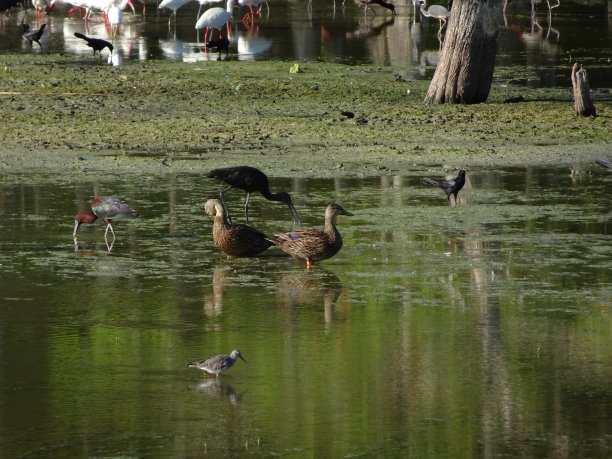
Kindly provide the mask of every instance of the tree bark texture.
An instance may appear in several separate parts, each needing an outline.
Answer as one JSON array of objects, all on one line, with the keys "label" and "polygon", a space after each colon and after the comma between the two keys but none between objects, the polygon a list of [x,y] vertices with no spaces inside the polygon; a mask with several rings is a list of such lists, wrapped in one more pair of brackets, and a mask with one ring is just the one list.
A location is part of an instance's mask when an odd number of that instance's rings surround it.
[{"label": "tree bark texture", "polygon": [[491,88],[496,56],[498,31],[502,18],[502,0],[454,0],[449,19],[447,31],[443,43],[439,62],[425,98],[425,103],[462,103],[469,104],[486,102]]},{"label": "tree bark texture", "polygon": [[573,88],[574,102],[575,114],[587,117],[590,116],[596,117],[596,110],[594,105],[590,96],[590,91],[586,71],[576,63],[573,66],[571,74],[571,79]]}]

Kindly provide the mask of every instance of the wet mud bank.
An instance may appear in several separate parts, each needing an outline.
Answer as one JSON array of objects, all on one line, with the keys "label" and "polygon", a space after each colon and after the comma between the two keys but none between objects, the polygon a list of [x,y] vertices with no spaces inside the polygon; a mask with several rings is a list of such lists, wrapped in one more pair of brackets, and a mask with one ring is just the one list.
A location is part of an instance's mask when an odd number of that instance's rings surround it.
[{"label": "wet mud bank", "polygon": [[[313,176],[405,174],[416,166],[470,167],[480,165],[586,164],[611,151],[610,90],[600,89],[594,96],[599,117],[586,119],[574,116],[570,88],[552,89],[533,89],[505,84],[499,76],[487,104],[472,106],[428,106],[422,103],[429,82],[407,79],[400,69],[375,66],[350,66],[325,63],[300,63],[298,73],[291,73],[294,62],[203,62],[194,64],[159,61],[136,62],[117,68],[59,54],[39,55],[4,55],[0,60],[0,169],[4,175],[39,171],[72,176],[104,173],[137,174],[194,173],[221,166],[247,164],[264,168],[273,176]],[[525,103],[503,103],[507,98],[521,95]]]}]

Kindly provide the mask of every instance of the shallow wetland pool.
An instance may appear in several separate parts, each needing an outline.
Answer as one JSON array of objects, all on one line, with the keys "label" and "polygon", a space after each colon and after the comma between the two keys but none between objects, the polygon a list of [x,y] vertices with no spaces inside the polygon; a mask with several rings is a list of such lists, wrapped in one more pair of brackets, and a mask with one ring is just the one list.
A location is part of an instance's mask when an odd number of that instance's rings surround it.
[{"label": "shallow wetland pool", "polygon": [[[5,457],[522,457],[612,457],[611,415],[612,411],[612,249],[610,196],[612,173],[593,161],[610,153],[610,88],[602,87],[609,64],[600,54],[587,62],[597,75],[593,93],[599,117],[592,119],[575,118],[561,58],[542,89],[523,83],[543,68],[508,64],[508,53],[501,54],[489,103],[476,106],[426,106],[421,102],[429,84],[406,66],[358,65],[300,61],[298,74],[289,72],[296,62],[199,61],[194,63],[126,60],[120,68],[95,64],[88,56],[52,49],[41,54],[18,52],[0,55],[0,456]],[[310,269],[274,248],[253,259],[226,258],[212,243],[210,218],[203,213],[204,201],[216,197],[224,185],[204,177],[209,168],[249,163],[268,172],[274,190],[289,190],[306,226],[322,226],[325,204],[336,200],[355,215],[338,220],[345,245],[337,256]],[[141,213],[139,220],[115,223],[116,238],[109,252],[102,223],[82,226],[76,246],[71,237],[76,210],[95,196],[118,195]],[[288,208],[254,195],[251,200],[251,224],[269,234],[292,229]],[[187,362],[237,349],[246,357],[217,380],[185,366]],[[466,167],[469,180],[456,205],[449,205],[440,190],[420,186],[419,177],[453,176],[459,167]],[[226,194],[234,219],[241,223],[244,194],[234,189]],[[521,95],[525,103],[503,104],[504,99]]]},{"label": "shallow wetland pool", "polygon": [[[4,454],[11,457],[64,456],[272,456],[413,455],[421,457],[502,455],[527,457],[562,456],[608,457],[610,450],[609,420],[612,350],[610,322],[611,276],[610,191],[612,175],[596,165],[581,168],[553,167],[472,167],[457,206],[448,206],[442,191],[420,186],[419,175],[437,176],[439,168],[418,166],[405,175],[327,178],[272,178],[274,187],[291,191],[305,226],[320,226],[325,203],[335,199],[356,215],[339,219],[345,245],[337,256],[306,271],[304,264],[274,250],[254,259],[228,259],[212,245],[210,219],[202,212],[203,201],[217,195],[221,185],[199,174],[65,180],[14,175],[2,188],[0,263],[2,274],[0,406],[7,421],[0,429]],[[102,223],[82,227],[77,247],[71,242],[72,218],[78,205],[95,195],[119,194],[142,213],[139,220],[115,224],[117,238],[110,254],[104,244]],[[289,210],[255,196],[251,204],[251,223],[269,233],[291,229]],[[248,363],[239,362],[217,381],[186,367],[187,362],[239,347]],[[241,221],[242,192],[230,191],[227,196],[236,221]]]}]

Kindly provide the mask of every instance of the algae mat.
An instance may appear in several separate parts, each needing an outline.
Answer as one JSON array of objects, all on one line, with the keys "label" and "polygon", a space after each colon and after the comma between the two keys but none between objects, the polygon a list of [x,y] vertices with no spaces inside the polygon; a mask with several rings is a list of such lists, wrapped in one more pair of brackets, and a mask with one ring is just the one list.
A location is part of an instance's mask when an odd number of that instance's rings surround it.
[{"label": "algae mat", "polygon": [[[254,62],[222,61],[193,64],[159,61],[137,62],[116,68],[60,54],[41,55],[4,55],[0,62],[0,137],[0,169],[8,173],[40,170],[84,174],[106,172],[129,174],[197,171],[226,165],[253,164],[277,176],[381,175],[403,173],[416,164],[441,164],[448,166],[585,163],[610,152],[610,90],[599,90],[595,97],[599,117],[586,119],[574,116],[570,89],[532,89],[503,84],[499,72],[488,103],[474,106],[456,105],[429,106],[422,103],[429,82],[409,79],[397,68],[373,66],[352,66],[323,63],[301,63],[297,74],[293,62]],[[504,99],[521,94],[525,103],[503,104]],[[354,117],[345,116],[341,112],[352,112]]]}]

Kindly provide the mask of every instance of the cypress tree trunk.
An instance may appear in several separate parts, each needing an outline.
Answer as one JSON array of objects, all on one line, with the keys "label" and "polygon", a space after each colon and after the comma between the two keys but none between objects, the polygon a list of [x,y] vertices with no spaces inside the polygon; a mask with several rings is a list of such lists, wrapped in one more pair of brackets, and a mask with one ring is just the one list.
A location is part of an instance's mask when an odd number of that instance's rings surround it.
[{"label": "cypress tree trunk", "polygon": [[448,27],[444,41],[439,62],[425,98],[425,103],[464,103],[469,104],[486,102],[492,82],[497,46],[497,36],[502,17],[502,0],[454,0],[448,23]]}]

